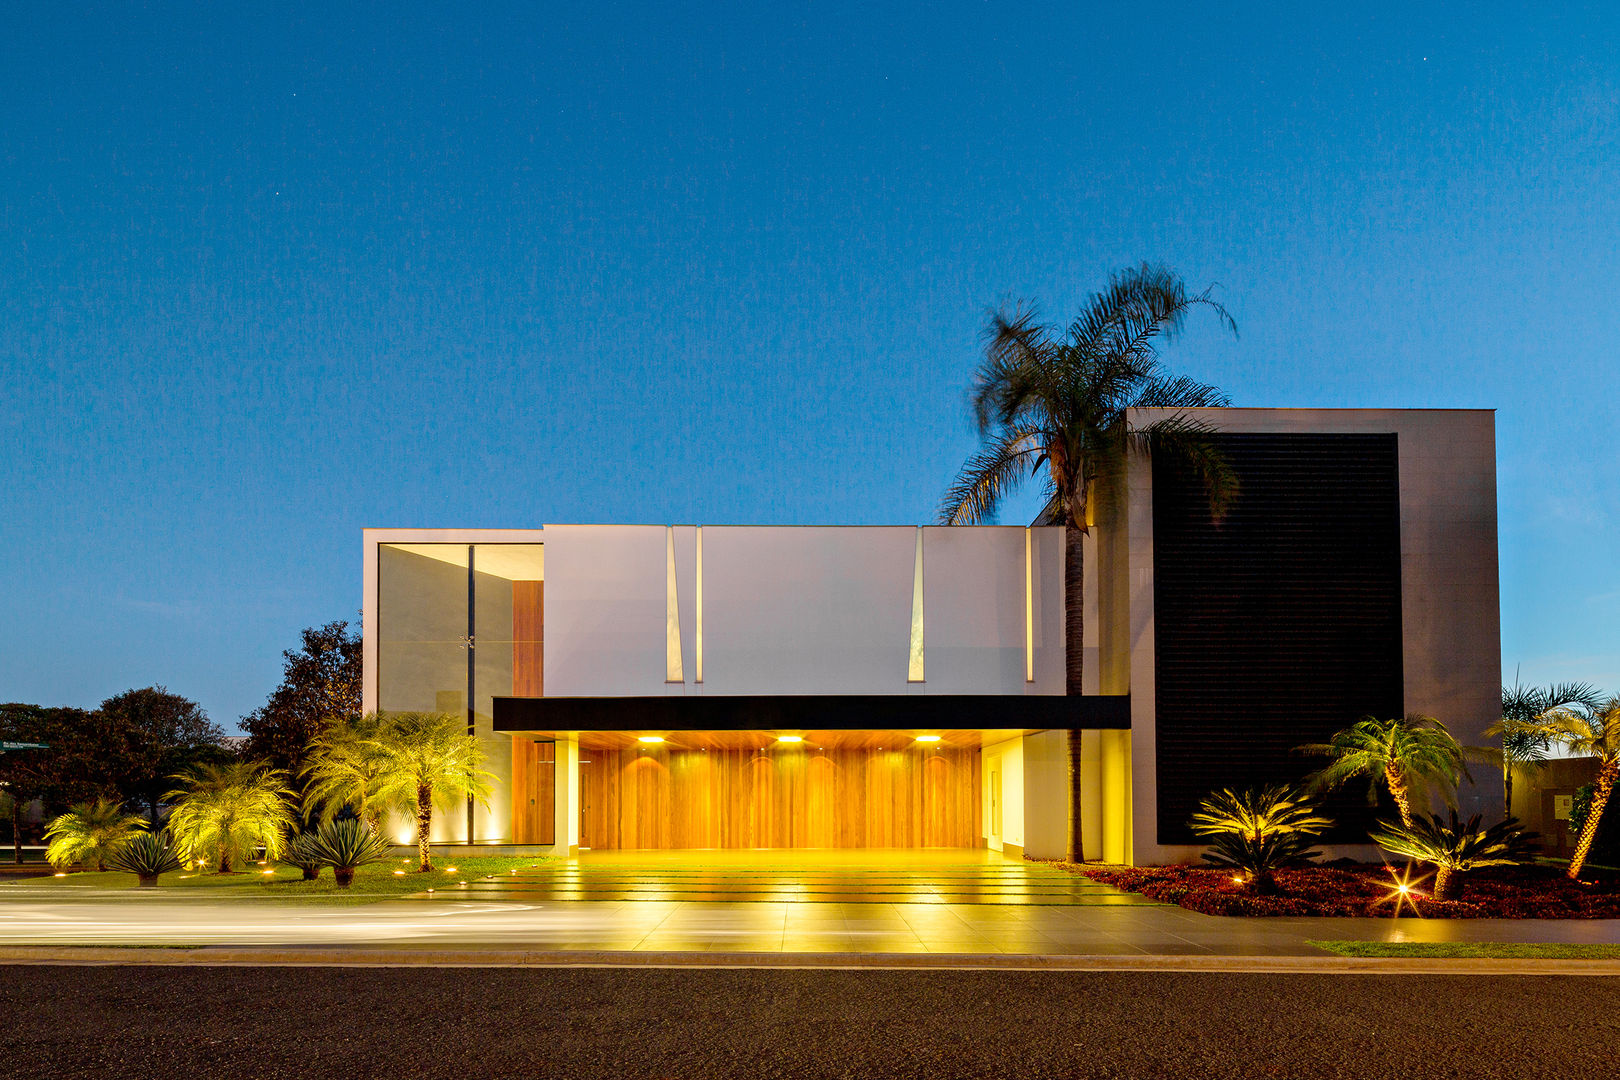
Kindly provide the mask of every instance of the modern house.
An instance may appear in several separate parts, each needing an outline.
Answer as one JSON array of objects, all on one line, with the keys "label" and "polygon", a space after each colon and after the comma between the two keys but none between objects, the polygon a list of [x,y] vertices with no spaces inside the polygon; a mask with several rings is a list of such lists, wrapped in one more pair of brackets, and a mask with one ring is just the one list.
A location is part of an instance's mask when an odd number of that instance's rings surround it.
[{"label": "modern house", "polygon": [[[521,530],[365,530],[365,707],[465,713],[499,782],[487,805],[439,817],[437,841],[555,849],[982,847],[1039,857],[1062,856],[1069,809],[1067,731],[1081,730],[1087,856],[1142,865],[1191,859],[1199,849],[1185,822],[1210,789],[1297,779],[1315,765],[1293,751],[1365,715],[1431,714],[1474,743],[1498,714],[1499,647],[1494,416],[1490,411],[1202,409],[1241,485],[1229,512],[1215,521],[1194,479],[1138,455],[1116,489],[1097,492],[1086,548],[1085,695],[1066,696],[1061,527],[828,527],[553,525]],[[1328,845],[1347,852],[1371,816],[1363,798],[1348,794],[1330,807],[1340,825]],[[1483,775],[1462,793],[1464,809],[1500,812],[1500,778]]]}]

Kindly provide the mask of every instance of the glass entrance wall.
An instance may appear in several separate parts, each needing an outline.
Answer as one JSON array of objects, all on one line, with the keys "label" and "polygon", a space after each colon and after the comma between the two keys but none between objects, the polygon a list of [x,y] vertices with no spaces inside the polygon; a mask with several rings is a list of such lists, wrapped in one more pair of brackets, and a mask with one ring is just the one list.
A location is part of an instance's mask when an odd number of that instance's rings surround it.
[{"label": "glass entrance wall", "polygon": [[435,842],[513,843],[513,819],[510,798],[513,765],[511,737],[492,731],[493,697],[538,696],[543,681],[541,648],[543,549],[540,544],[481,544],[427,543],[378,545],[378,707],[384,711],[438,711],[466,718],[471,700],[473,729],[484,753],[484,767],[495,776],[487,806],[475,805],[470,837],[465,805],[437,807],[435,815]]}]

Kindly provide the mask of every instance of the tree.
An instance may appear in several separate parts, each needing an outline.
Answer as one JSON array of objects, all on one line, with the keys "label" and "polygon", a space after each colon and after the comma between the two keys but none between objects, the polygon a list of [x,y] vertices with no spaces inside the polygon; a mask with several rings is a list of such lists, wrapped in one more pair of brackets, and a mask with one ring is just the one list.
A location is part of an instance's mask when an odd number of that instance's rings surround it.
[{"label": "tree", "polygon": [[1369,779],[1369,802],[1375,802],[1378,781],[1383,781],[1396,805],[1403,825],[1410,828],[1414,822],[1411,806],[1412,789],[1431,783],[1439,786],[1450,804],[1459,779],[1467,775],[1464,750],[1441,722],[1428,716],[1414,715],[1402,719],[1384,720],[1367,717],[1334,735],[1328,743],[1299,746],[1298,752],[1330,757],[1334,760],[1309,778],[1307,789],[1313,792],[1330,790],[1361,776]]},{"label": "tree", "polygon": [[12,799],[7,809],[13,829],[13,856],[15,863],[22,863],[22,816],[30,802],[39,798],[47,807],[62,806],[117,794],[117,787],[110,781],[107,750],[100,744],[98,718],[82,709],[10,703],[0,705],[0,739],[15,742],[43,744],[45,748],[0,753],[0,785]]},{"label": "tree", "polygon": [[1503,775],[1504,814],[1512,814],[1513,766],[1534,770],[1545,758],[1551,741],[1536,728],[1542,716],[1554,709],[1576,706],[1595,710],[1601,703],[1601,694],[1586,683],[1559,684],[1543,687],[1525,687],[1517,683],[1512,687],[1502,686],[1502,719],[1487,730],[1486,734],[1501,737],[1501,764]]},{"label": "tree", "polygon": [[1430,898],[1436,900],[1449,900],[1452,875],[1490,866],[1515,865],[1528,861],[1535,834],[1523,832],[1511,816],[1487,829],[1481,829],[1481,816],[1475,815],[1466,822],[1460,822],[1456,810],[1451,810],[1448,822],[1437,815],[1419,815],[1413,823],[1398,825],[1382,821],[1372,834],[1372,839],[1391,854],[1433,864],[1437,870]]},{"label": "tree", "polygon": [[1590,808],[1582,825],[1576,848],[1567,871],[1568,878],[1577,879],[1596,837],[1601,818],[1620,772],[1620,695],[1592,709],[1579,705],[1556,707],[1543,714],[1532,730],[1552,742],[1564,746],[1571,754],[1594,757],[1599,767]]},{"label": "tree", "polygon": [[[994,313],[985,331],[985,357],[978,369],[970,401],[982,449],[963,466],[941,504],[940,517],[944,524],[971,524],[991,519],[1006,496],[1026,479],[1044,472],[1047,509],[1042,519],[1064,525],[1066,693],[1082,694],[1084,597],[1083,538],[1089,527],[1087,509],[1096,485],[1117,486],[1133,451],[1151,452],[1191,468],[1203,480],[1213,513],[1220,514],[1237,491],[1236,478],[1211,438],[1211,428],[1183,410],[1229,405],[1218,389],[1188,378],[1171,376],[1159,361],[1158,344],[1174,340],[1194,308],[1208,308],[1235,334],[1237,326],[1209,289],[1193,295],[1169,268],[1147,264],[1112,275],[1107,289],[1090,297],[1082,313],[1066,328],[1040,325],[1036,311],[1024,308]],[[1067,740],[1071,800],[1068,844],[1070,861],[1082,861],[1081,834],[1080,731],[1070,729]],[[1175,411],[1138,428],[1132,421],[1130,408],[1163,408]]]},{"label": "tree", "polygon": [[141,831],[144,824],[139,816],[125,813],[122,804],[105,799],[76,804],[70,810],[51,821],[46,830],[48,862],[59,869],[76,863],[87,868],[94,862],[97,870],[106,872],[108,858]]},{"label": "tree", "polygon": [[429,842],[435,802],[453,805],[469,797],[485,802],[494,776],[481,768],[482,755],[475,737],[467,733],[464,718],[448,713],[409,712],[379,715],[377,731],[366,743],[375,757],[375,803],[415,817],[420,873],[432,870]]},{"label": "tree", "polygon": [[228,757],[223,732],[196,703],[159,685],[125,692],[102,701],[94,721],[113,774],[112,779],[122,796],[132,802],[145,802],[152,824],[156,824],[164,789],[175,774],[187,771],[203,763],[218,762]]},{"label": "tree", "polygon": [[294,793],[285,787],[285,774],[260,762],[234,761],[222,764],[204,764],[173,778],[185,786],[165,794],[164,799],[175,803],[167,824],[187,861],[204,861],[213,857],[219,874],[231,873],[235,864],[249,861],[256,849],[263,848],[267,858],[278,858],[295,817],[290,801]]},{"label": "tree", "polygon": [[243,754],[252,759],[264,760],[295,778],[302,775],[308,746],[323,735],[333,720],[353,722],[360,718],[362,697],[362,638],[358,631],[350,631],[348,622],[339,620],[316,628],[303,629],[300,649],[284,651],[284,678],[264,705],[242,718],[241,725],[249,737]]},{"label": "tree", "polygon": [[305,755],[306,763],[300,777],[304,782],[304,811],[306,818],[315,816],[323,823],[330,822],[347,807],[375,831],[380,829],[382,815],[387,809],[379,794],[378,775],[385,761],[375,741],[387,721],[387,715],[375,712],[353,719],[334,717],[322,734],[311,741]]}]

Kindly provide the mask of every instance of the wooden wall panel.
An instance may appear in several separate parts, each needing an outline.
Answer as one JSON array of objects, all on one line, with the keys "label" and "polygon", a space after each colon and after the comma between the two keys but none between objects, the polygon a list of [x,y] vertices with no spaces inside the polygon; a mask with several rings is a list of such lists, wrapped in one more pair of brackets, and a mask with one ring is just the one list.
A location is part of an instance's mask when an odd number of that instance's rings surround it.
[{"label": "wooden wall panel", "polygon": [[867,847],[977,846],[980,842],[977,751],[953,748],[895,751],[868,749],[788,750],[715,749],[707,751],[661,746],[586,750],[581,762],[581,844],[592,849],[640,848]]},{"label": "wooden wall panel", "polygon": [[512,758],[512,835],[514,844],[550,844],[554,842],[555,822],[555,743],[539,742],[520,736],[514,736]]},{"label": "wooden wall panel", "polygon": [[512,697],[543,697],[543,581],[513,581],[512,626],[513,671]]}]

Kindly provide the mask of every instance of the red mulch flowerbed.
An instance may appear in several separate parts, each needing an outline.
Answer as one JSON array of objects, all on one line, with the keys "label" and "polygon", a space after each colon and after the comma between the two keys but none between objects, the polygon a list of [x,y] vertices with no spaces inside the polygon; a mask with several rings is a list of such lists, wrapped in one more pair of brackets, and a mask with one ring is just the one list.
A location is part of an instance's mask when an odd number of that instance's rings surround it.
[{"label": "red mulch flowerbed", "polygon": [[[1339,864],[1280,870],[1275,875],[1280,893],[1256,897],[1234,882],[1231,872],[1193,866],[1084,868],[1083,872],[1093,880],[1206,914],[1228,916],[1389,916],[1395,913],[1392,873],[1383,865]],[[1555,866],[1483,869],[1453,878],[1453,900],[1433,901],[1425,896],[1433,878],[1415,869],[1411,877],[1418,913],[1426,917],[1459,918],[1534,918],[1557,919],[1620,918],[1620,882],[1573,883]],[[1411,914],[1410,903],[1402,913]]]}]

